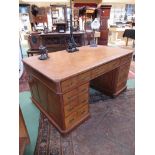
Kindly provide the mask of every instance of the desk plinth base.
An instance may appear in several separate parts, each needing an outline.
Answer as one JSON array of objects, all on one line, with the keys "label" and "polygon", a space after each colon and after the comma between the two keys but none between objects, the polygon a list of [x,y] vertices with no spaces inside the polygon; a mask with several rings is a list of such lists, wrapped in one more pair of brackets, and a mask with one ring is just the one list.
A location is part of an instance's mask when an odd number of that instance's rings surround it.
[{"label": "desk plinth base", "polygon": [[57,125],[57,124],[52,118],[40,105],[36,100],[31,97],[32,102],[33,102],[40,111],[41,112],[45,115],[52,124],[53,125],[57,128],[62,135],[65,135],[72,131],[74,129],[85,121],[89,118],[90,118],[90,113],[89,113],[86,115],[81,119],[77,122],[71,127],[68,129],[66,129],[64,130],[59,127],[59,125]]}]

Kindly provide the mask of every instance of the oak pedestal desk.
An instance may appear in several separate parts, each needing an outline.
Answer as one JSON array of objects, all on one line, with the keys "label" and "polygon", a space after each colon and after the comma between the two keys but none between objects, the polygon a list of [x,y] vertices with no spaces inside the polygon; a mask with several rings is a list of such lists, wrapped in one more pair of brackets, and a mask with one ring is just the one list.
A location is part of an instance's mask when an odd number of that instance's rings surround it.
[{"label": "oak pedestal desk", "polygon": [[66,51],[61,51],[53,53],[49,53],[49,59],[45,60],[39,60],[37,56],[30,57],[23,60],[26,70],[29,75],[29,84],[33,103],[37,106],[40,110],[50,121],[62,134],[66,134],[85,120],[90,116],[89,109],[89,88],[90,84],[96,89],[107,94],[111,96],[116,96],[126,88],[126,84],[128,76],[129,69],[133,51],[119,48],[114,48],[106,46],[99,46],[99,44],[96,48],[87,46],[80,47],[78,52],[70,53]]}]

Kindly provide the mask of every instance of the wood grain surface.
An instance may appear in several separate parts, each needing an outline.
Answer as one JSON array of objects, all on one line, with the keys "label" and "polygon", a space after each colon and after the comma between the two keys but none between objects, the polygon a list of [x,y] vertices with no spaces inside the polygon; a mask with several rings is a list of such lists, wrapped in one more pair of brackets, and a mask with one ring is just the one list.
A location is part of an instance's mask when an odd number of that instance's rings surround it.
[{"label": "wood grain surface", "polygon": [[68,53],[66,50],[53,53],[49,53],[49,59],[44,61],[39,60],[38,57],[40,56],[35,56],[27,58],[26,57],[23,61],[27,64],[53,81],[60,81],[74,75],[76,75],[84,71],[91,69],[100,65],[101,64],[103,64],[132,53],[132,50],[117,48],[110,47],[106,46],[98,46],[95,48],[87,46],[82,46],[84,47],[80,47],[78,52],[72,53]]}]

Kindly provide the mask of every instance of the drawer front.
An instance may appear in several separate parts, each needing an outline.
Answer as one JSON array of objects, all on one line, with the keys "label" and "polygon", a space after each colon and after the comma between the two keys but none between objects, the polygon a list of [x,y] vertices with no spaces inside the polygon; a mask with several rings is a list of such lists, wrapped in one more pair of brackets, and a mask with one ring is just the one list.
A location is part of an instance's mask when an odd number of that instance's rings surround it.
[{"label": "drawer front", "polygon": [[89,71],[87,72],[86,72],[82,74],[78,75],[78,84],[86,83],[87,82],[91,80],[91,72]]},{"label": "drawer front", "polygon": [[128,55],[122,58],[121,59],[121,64],[127,63],[127,62],[131,61],[132,55]]},{"label": "drawer front", "polygon": [[75,87],[76,87],[77,83],[77,78],[75,77],[68,79],[62,82],[61,84],[62,92],[65,92]]},{"label": "drawer front", "polygon": [[82,93],[83,94],[84,93],[88,93],[89,89],[89,83],[87,83],[83,85],[78,88],[78,93],[81,94]]},{"label": "drawer front", "polygon": [[76,98],[78,94],[78,90],[77,89],[73,89],[73,90],[63,95],[63,97],[64,105],[68,103],[69,103]]},{"label": "drawer front", "polygon": [[77,119],[77,112],[75,112],[69,116],[66,118],[65,117],[65,122],[66,128],[70,128],[71,127],[76,123]]},{"label": "drawer front", "polygon": [[118,67],[120,64],[120,59],[116,59],[118,60],[115,60],[111,62],[110,61],[107,65],[107,71],[111,70]]},{"label": "drawer front", "polygon": [[107,72],[113,69],[118,67],[120,64],[120,59],[118,59],[113,61],[112,61],[106,64],[100,65],[102,66],[97,67],[93,70],[92,71],[92,78],[94,78],[103,74],[106,72]]},{"label": "drawer front", "polygon": [[96,67],[93,71],[92,69],[92,78],[94,78],[102,74],[102,71],[99,66],[97,69]]},{"label": "drawer front", "polygon": [[84,93],[86,94],[79,95],[79,100],[78,105],[81,106],[85,104],[88,104],[88,100],[89,96],[88,93]]},{"label": "drawer front", "polygon": [[107,66],[105,65],[101,65],[103,66],[100,66],[92,70],[92,78],[94,78],[101,75],[105,72],[106,72],[107,68]]},{"label": "drawer front", "polygon": [[84,106],[77,111],[77,120],[79,120],[83,118],[88,112],[88,105]]},{"label": "drawer front", "polygon": [[66,117],[76,109],[78,104],[78,98],[75,98],[71,103],[67,104],[64,108],[65,117]]}]

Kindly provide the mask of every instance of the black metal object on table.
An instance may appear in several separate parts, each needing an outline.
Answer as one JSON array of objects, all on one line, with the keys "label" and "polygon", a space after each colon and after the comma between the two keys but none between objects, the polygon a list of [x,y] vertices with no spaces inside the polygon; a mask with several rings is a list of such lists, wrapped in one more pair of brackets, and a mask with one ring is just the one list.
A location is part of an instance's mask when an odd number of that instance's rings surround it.
[{"label": "black metal object on table", "polygon": [[40,44],[39,51],[41,55],[39,58],[41,60],[45,60],[49,58],[48,55],[48,51],[46,47],[42,45],[41,46]]},{"label": "black metal object on table", "polygon": [[70,38],[69,38],[67,51],[70,53],[74,52],[79,51],[79,48],[78,50],[77,45],[74,39],[73,35],[73,31],[72,18],[72,0],[70,0]]}]

